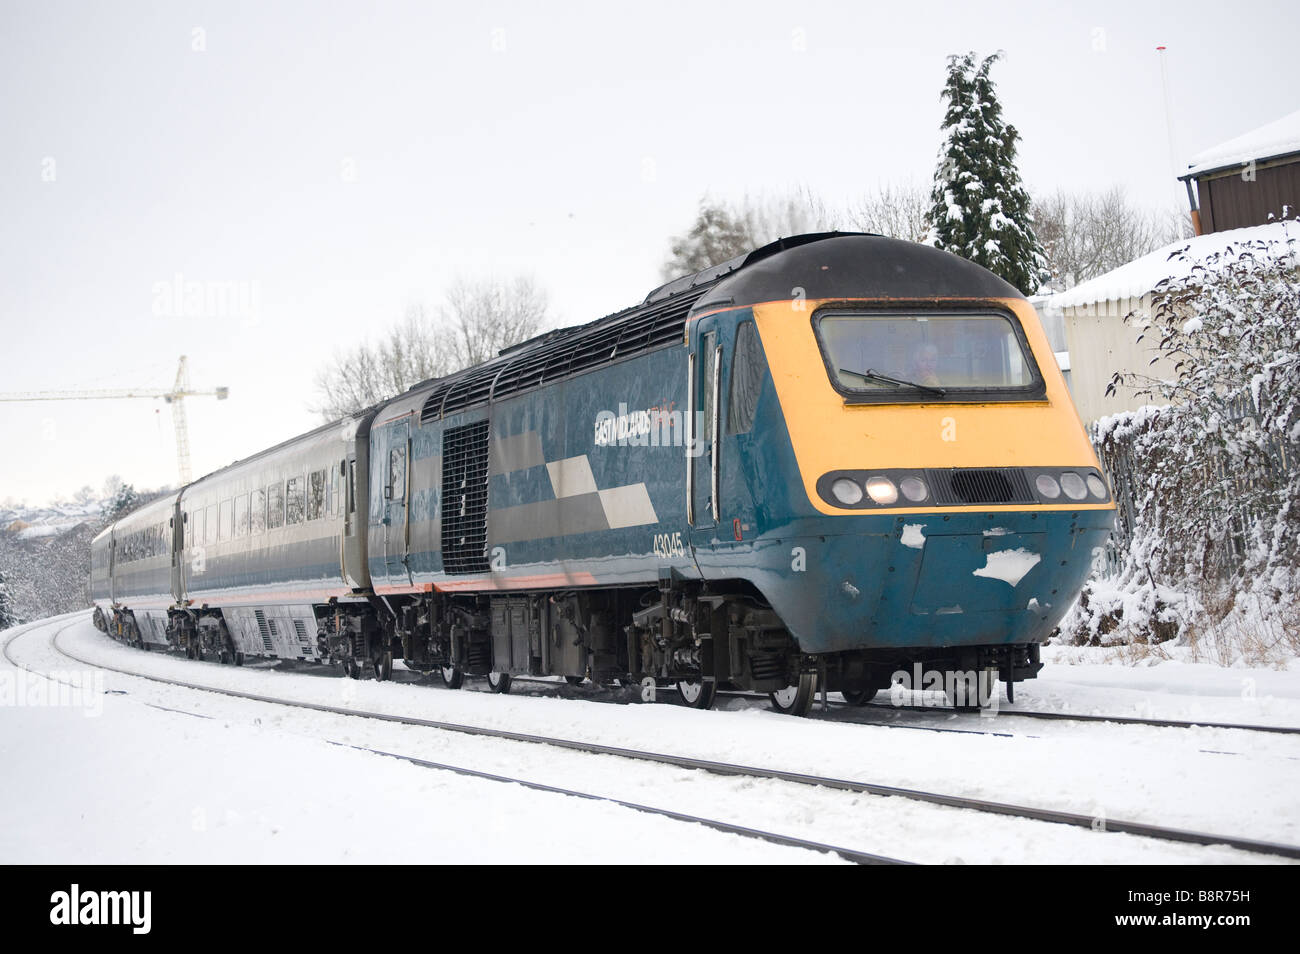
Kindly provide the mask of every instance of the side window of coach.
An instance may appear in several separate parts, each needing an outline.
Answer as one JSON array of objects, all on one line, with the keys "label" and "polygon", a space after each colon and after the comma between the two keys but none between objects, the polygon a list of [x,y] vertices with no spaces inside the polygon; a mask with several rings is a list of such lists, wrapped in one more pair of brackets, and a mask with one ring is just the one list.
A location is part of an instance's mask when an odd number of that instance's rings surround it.
[{"label": "side window of coach", "polygon": [[394,500],[404,499],[405,493],[406,464],[405,447],[395,447],[390,452],[389,477],[389,497]]},{"label": "side window of coach", "polygon": [[261,489],[252,491],[251,498],[250,517],[252,534],[258,534],[264,532],[266,528],[266,492]]},{"label": "side window of coach", "polygon": [[307,520],[317,520],[325,513],[326,495],[326,475],[324,470],[311,472],[308,476]]},{"label": "side window of coach", "polygon": [[217,539],[217,505],[213,504],[205,508],[205,523],[204,543],[210,545],[215,543]]},{"label": "side window of coach", "polygon": [[279,481],[268,486],[266,490],[267,498],[267,529],[276,529],[282,527],[285,521],[284,492],[284,484]]},{"label": "side window of coach", "polygon": [[234,499],[234,529],[236,538],[245,537],[249,532],[249,498],[247,494],[241,494]]},{"label": "side window of coach", "polygon": [[304,489],[302,477],[288,478],[286,485],[286,523],[290,525],[302,523],[304,515]]}]

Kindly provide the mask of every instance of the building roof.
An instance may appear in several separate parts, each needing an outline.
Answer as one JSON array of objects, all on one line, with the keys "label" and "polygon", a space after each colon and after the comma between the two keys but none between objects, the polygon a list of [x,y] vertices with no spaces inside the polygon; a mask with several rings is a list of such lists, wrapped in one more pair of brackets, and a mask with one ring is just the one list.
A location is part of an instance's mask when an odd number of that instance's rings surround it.
[{"label": "building roof", "polygon": [[1180,179],[1200,176],[1227,168],[1236,168],[1252,160],[1257,162],[1300,152],[1300,109],[1277,120],[1203,151],[1193,157],[1186,172]]},{"label": "building roof", "polygon": [[[1095,277],[1049,299],[1048,304],[1050,308],[1064,308],[1120,299],[1139,298],[1151,291],[1164,279],[1185,277],[1191,273],[1194,266],[1213,254],[1225,251],[1230,246],[1252,241],[1285,240],[1300,240],[1300,230],[1294,222],[1285,221],[1239,229],[1216,232],[1174,242],[1111,271]],[[1184,248],[1189,253],[1183,257],[1173,257]]]}]

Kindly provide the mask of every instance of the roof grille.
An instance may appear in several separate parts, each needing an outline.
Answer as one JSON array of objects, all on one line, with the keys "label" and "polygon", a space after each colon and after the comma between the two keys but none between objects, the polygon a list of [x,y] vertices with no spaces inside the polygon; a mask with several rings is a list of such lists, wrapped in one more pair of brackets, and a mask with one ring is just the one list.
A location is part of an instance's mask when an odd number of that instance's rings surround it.
[{"label": "roof grille", "polygon": [[941,505],[1035,503],[1035,498],[1030,489],[1028,481],[1021,469],[1009,468],[987,468],[980,469],[927,470],[926,474],[935,502]]},{"label": "roof grille", "polygon": [[686,317],[695,302],[712,283],[662,301],[636,307],[582,327],[542,335],[533,343],[506,350],[499,359],[460,372],[437,383],[423,403],[420,420],[422,424],[438,420],[454,412],[613,363],[621,358],[650,351],[682,340]]}]

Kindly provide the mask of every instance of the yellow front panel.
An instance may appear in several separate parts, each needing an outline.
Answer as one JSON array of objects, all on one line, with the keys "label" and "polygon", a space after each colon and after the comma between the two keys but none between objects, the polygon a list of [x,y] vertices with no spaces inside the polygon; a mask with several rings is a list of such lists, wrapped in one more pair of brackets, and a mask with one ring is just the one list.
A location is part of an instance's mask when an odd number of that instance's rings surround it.
[{"label": "yellow front panel", "polygon": [[[822,513],[862,515],[863,511],[832,507],[815,490],[819,476],[836,469],[990,467],[1099,467],[1098,460],[1082,426],[1034,309],[1026,300],[971,301],[972,308],[999,307],[1013,312],[1021,323],[1046,386],[1046,399],[1032,402],[961,403],[951,398],[930,403],[848,405],[832,385],[812,328],[811,316],[828,301],[783,301],[754,306],[755,317],[809,500]],[[1113,509],[1113,504],[1066,503],[1034,506],[1037,510]],[[1023,506],[981,506],[943,509],[948,510],[996,511],[1027,509]],[[875,513],[933,512],[934,506],[871,510]],[[838,300],[835,305],[879,306],[879,301],[846,303]]]}]

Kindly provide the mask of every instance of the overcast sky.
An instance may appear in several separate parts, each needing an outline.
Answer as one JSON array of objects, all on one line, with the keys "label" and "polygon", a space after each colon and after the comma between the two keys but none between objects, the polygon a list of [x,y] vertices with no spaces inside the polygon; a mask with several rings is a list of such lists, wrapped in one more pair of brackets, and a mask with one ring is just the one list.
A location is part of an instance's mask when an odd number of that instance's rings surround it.
[{"label": "overcast sky", "polygon": [[[453,278],[530,273],[548,290],[558,323],[586,321],[640,300],[659,279],[670,236],[687,228],[702,193],[728,199],[807,186],[837,206],[883,183],[929,183],[937,150],[946,55],[1006,50],[993,72],[1007,118],[1022,132],[1021,171],[1031,191],[1122,187],[1150,207],[1186,203],[1173,177],[1156,45],[1166,44],[1176,163],[1300,106],[1292,46],[1300,21],[1296,3],[1192,3],[1103,3],[1085,5],[867,2],[443,3],[0,2],[0,31],[0,391],[169,386],[179,354],[188,354],[195,387],[230,386],[230,400],[188,400],[195,476],[313,426],[314,375],[334,351],[379,333],[415,301],[435,304]],[[118,474],[142,488],[176,481],[171,412],[157,401],[0,404],[0,497],[39,503]],[[173,282],[234,283],[240,298],[195,310],[158,292]]]}]

